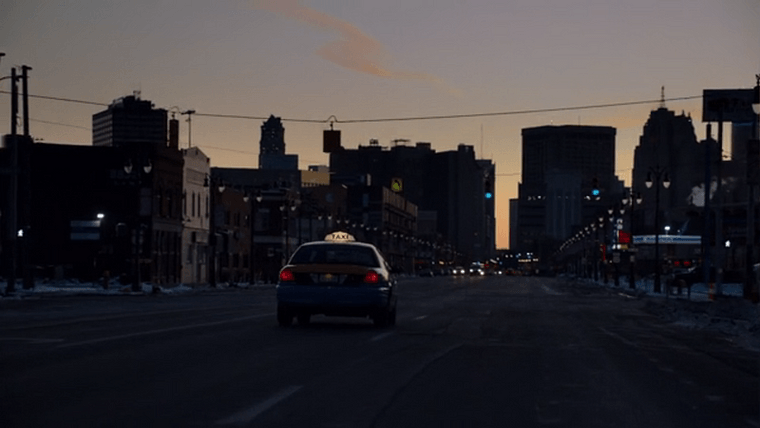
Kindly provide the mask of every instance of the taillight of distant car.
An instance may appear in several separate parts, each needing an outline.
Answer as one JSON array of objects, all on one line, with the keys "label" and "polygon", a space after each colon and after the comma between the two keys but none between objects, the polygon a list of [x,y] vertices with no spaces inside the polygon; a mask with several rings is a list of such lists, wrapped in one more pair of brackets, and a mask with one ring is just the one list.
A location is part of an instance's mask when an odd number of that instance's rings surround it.
[{"label": "taillight of distant car", "polygon": [[294,275],[292,271],[288,269],[283,269],[280,273],[279,277],[281,282],[291,282],[295,280],[295,279]]},{"label": "taillight of distant car", "polygon": [[366,273],[366,274],[364,278],[364,283],[373,284],[377,284],[379,281],[379,274],[376,272],[371,270]]}]

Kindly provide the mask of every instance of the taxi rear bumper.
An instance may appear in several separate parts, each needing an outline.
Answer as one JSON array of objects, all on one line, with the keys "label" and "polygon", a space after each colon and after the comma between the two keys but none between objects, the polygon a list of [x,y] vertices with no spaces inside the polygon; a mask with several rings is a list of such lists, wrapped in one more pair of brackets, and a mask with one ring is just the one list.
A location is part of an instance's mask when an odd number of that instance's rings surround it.
[{"label": "taxi rear bumper", "polygon": [[277,288],[277,298],[278,306],[299,313],[318,314],[342,316],[371,316],[380,312],[389,310],[395,303],[395,297],[390,286],[364,286],[348,287],[344,286],[292,285],[279,284]]}]

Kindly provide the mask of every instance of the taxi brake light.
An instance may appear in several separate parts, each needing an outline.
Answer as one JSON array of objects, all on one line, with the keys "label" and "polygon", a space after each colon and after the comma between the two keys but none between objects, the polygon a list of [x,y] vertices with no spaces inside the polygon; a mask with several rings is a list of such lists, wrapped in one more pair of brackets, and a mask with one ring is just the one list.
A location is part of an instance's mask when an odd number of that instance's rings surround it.
[{"label": "taxi brake light", "polygon": [[379,276],[377,272],[373,271],[368,271],[365,276],[364,278],[364,282],[370,284],[374,284],[378,283],[379,279]]},{"label": "taxi brake light", "polygon": [[290,282],[296,280],[292,271],[288,269],[283,269],[280,273],[279,277],[281,282]]}]

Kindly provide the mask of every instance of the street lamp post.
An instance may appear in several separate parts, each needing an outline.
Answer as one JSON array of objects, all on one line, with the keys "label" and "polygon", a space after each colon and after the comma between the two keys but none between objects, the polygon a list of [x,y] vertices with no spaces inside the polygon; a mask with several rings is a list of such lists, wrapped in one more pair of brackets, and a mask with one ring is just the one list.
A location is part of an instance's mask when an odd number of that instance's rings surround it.
[{"label": "street lamp post", "polygon": [[[140,168],[134,169],[131,159],[126,162],[123,168],[127,175],[132,174],[133,168],[137,177],[137,195],[136,218],[133,230],[134,236],[133,257],[134,273],[132,287],[132,292],[140,292],[142,288],[142,277],[141,279],[143,247],[145,225],[142,220],[142,213],[147,211],[148,215],[152,215],[152,211],[151,207],[142,208],[143,199],[141,194],[142,188],[143,177],[148,175],[152,170],[152,164],[149,159]],[[151,196],[149,200],[153,201]]]},{"label": "street lamp post", "polygon": [[642,203],[643,199],[642,198],[640,192],[635,192],[631,189],[627,198],[624,198],[622,202],[625,205],[630,203],[630,235],[631,237],[629,245],[631,251],[630,258],[630,272],[629,289],[635,289],[635,254],[633,241],[634,233],[634,218],[635,206]]},{"label": "street lamp post", "polygon": [[215,288],[217,284],[217,268],[216,264],[217,254],[216,223],[217,221],[216,214],[216,207],[217,201],[216,192],[223,193],[225,189],[225,185],[221,182],[217,182],[212,176],[207,175],[204,186],[209,188],[209,244],[210,248],[209,261],[209,267],[208,271],[210,287]]},{"label": "street lamp post", "polygon": [[655,184],[655,267],[654,290],[655,293],[661,293],[661,268],[659,256],[659,206],[660,184],[667,189],[670,185],[670,181],[666,170],[658,165],[656,168],[650,168],[650,171],[645,182],[646,187],[650,188]]},{"label": "street lamp post", "polygon": [[290,225],[290,213],[295,211],[300,203],[300,200],[296,200],[292,201],[286,201],[286,204],[279,207],[280,211],[282,212],[283,224],[283,231],[285,239],[283,247],[283,265],[288,261],[290,254],[290,237],[289,233]]},{"label": "street lamp post", "polygon": [[245,198],[250,198],[251,203],[250,216],[250,222],[249,226],[250,230],[250,260],[249,264],[250,268],[250,272],[251,284],[256,284],[256,272],[255,268],[256,258],[255,236],[256,220],[256,204],[253,202],[259,203],[263,200],[263,196],[260,191],[257,192],[255,197],[246,196]]}]

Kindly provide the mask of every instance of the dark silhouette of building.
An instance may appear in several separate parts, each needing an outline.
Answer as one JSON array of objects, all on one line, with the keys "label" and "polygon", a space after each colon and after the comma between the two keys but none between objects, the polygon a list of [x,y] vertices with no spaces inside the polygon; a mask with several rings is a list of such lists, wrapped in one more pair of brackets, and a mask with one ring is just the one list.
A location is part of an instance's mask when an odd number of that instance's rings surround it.
[{"label": "dark silhouette of building", "polygon": [[[93,146],[112,147],[125,155],[125,164],[121,166],[127,174],[136,178],[133,182],[137,193],[132,202],[137,209],[126,224],[132,239],[138,249],[135,256],[130,259],[136,267],[133,280],[150,282],[157,286],[163,284],[175,284],[181,281],[183,213],[183,155],[179,149],[178,134],[178,120],[172,119],[167,123],[167,112],[163,109],[155,109],[150,101],[140,100],[138,96],[128,96],[114,101],[106,110],[93,115]],[[168,127],[173,131],[167,135]]]},{"label": "dark silhouette of building", "polygon": [[167,137],[167,111],[163,109],[155,109],[150,101],[140,99],[138,94],[117,99],[105,110],[94,114],[92,120],[93,146],[112,146],[117,147],[125,144],[145,142],[161,145],[166,145]]},{"label": "dark silhouette of building", "polygon": [[[446,245],[470,260],[481,260],[493,258],[495,249],[495,219],[493,186],[495,175],[494,165],[489,160],[476,160],[472,146],[459,145],[458,150],[436,153],[429,143],[418,143],[414,146],[395,145],[389,148],[380,146],[374,139],[369,146],[359,146],[357,150],[339,149],[330,153],[330,168],[334,180],[361,175],[369,176],[369,186],[397,187],[398,193],[416,206],[423,212],[436,211],[436,227]],[[491,193],[490,198],[485,197],[487,185]]]},{"label": "dark silhouette of building", "polygon": [[[135,250],[125,227],[136,217],[139,195],[138,176],[125,173],[124,166],[132,157],[124,151],[111,147],[97,147],[42,143],[29,144],[29,187],[22,193],[28,193],[29,217],[22,222],[29,227],[23,238],[28,249],[28,263],[33,267],[37,278],[76,278],[82,280],[94,280],[107,275],[114,278],[132,276],[131,261]],[[0,159],[7,154],[8,150],[0,150]]]},{"label": "dark silhouette of building", "polygon": [[600,211],[619,201],[622,193],[622,183],[615,175],[615,128],[599,126],[564,125],[560,126],[545,126],[522,129],[522,179],[519,185],[517,204],[509,204],[515,209],[510,213],[517,218],[510,229],[511,241],[517,247],[509,249],[531,254],[541,260],[548,260],[548,256],[556,249],[561,241],[569,237],[580,228],[595,221]]},{"label": "dark silhouette of building", "polygon": [[705,175],[705,145],[709,143],[713,162],[718,159],[717,144],[713,139],[698,143],[691,118],[683,113],[679,115],[663,107],[651,112],[634,153],[633,178],[633,190],[642,194],[642,202],[639,206],[643,215],[636,226],[637,234],[654,234],[656,195],[655,185],[648,189],[645,183],[649,176],[656,180],[656,170],[660,171],[662,183],[666,175],[671,184],[666,189],[660,182],[659,197],[660,234],[664,233],[664,227],[669,226],[672,234],[687,234],[702,235],[702,226],[695,221],[695,216],[700,215],[704,199],[698,195],[704,191]]},{"label": "dark silhouette of building", "polygon": [[261,125],[261,130],[259,164],[259,169],[271,169],[294,170],[298,169],[298,155],[287,155],[285,152],[284,128],[280,118],[271,115],[269,119]]}]

